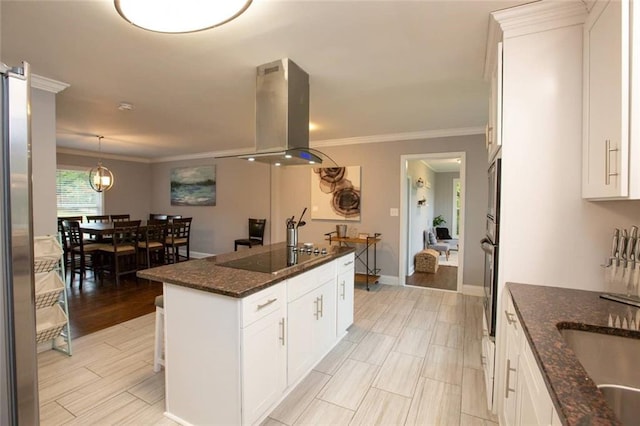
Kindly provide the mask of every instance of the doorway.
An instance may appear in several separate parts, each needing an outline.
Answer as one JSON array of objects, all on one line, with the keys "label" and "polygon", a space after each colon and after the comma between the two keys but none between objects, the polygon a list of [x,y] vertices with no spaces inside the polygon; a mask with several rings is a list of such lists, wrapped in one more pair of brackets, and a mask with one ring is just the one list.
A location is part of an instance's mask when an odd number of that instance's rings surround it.
[{"label": "doorway", "polygon": [[[466,160],[464,152],[444,152],[405,155],[401,156],[401,187],[399,252],[399,285],[417,285],[431,288],[458,291],[462,291],[464,268],[464,232]],[[444,221],[438,227],[447,228],[452,239],[444,240],[449,248],[448,260],[446,251],[440,252],[438,273],[434,274],[415,272],[414,261],[415,255],[424,249],[425,231],[435,228],[433,219],[440,215]]]}]

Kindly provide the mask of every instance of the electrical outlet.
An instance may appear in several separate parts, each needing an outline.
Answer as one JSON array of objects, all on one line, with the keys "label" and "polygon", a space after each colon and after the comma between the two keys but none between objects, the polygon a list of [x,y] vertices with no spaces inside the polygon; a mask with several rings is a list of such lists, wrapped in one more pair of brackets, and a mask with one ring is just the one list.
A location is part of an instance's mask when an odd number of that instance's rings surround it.
[{"label": "electrical outlet", "polygon": [[390,216],[395,217],[399,216],[399,212],[398,208],[390,208]]}]

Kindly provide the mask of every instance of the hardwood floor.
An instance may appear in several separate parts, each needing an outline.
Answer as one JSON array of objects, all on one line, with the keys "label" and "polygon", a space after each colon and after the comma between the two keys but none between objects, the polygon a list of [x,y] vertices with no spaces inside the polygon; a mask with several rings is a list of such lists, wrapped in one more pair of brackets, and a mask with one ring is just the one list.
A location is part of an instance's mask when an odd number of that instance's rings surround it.
[{"label": "hardwood floor", "polygon": [[[480,298],[420,288],[376,285],[369,292],[357,286],[355,290],[355,320],[347,335],[264,421],[263,425],[335,424],[386,425],[495,425],[496,419],[487,409],[480,357],[482,306]],[[164,417],[164,375],[152,371],[154,324],[154,314],[148,314],[79,338],[74,341],[74,354],[71,358],[52,350],[38,355],[42,425],[78,424],[87,425],[133,424],[137,425],[176,424]]]},{"label": "hardwood floor", "polygon": [[121,278],[120,286],[116,286],[114,281],[106,279],[101,285],[89,272],[84,280],[82,289],[78,288],[78,276],[67,293],[69,308],[71,335],[73,339],[113,326],[155,311],[154,301],[156,296],[162,294],[162,283],[140,279],[136,280],[135,276],[126,276]]},{"label": "hardwood floor", "polygon": [[416,272],[410,276],[406,276],[406,284],[415,286],[456,291],[457,289],[457,276],[458,268],[455,266],[440,265],[436,274],[421,272]]}]

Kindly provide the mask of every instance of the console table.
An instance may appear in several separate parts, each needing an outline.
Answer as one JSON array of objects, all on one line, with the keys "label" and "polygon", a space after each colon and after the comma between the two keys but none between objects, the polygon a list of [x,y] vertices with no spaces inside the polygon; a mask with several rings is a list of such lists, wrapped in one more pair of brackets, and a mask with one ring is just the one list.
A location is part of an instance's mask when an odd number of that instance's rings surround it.
[{"label": "console table", "polygon": [[[374,235],[363,238],[338,237],[334,231],[326,234],[329,244],[336,242],[341,245],[349,247],[353,246],[356,248],[355,253],[355,259],[361,263],[364,267],[364,273],[355,273],[355,283],[366,284],[367,291],[370,291],[369,284],[378,284],[380,276],[380,270],[377,266],[377,245],[381,240],[381,233],[374,233]],[[370,261],[372,256],[372,265]],[[370,250],[372,254],[370,257]],[[357,247],[359,244],[360,248]]]}]

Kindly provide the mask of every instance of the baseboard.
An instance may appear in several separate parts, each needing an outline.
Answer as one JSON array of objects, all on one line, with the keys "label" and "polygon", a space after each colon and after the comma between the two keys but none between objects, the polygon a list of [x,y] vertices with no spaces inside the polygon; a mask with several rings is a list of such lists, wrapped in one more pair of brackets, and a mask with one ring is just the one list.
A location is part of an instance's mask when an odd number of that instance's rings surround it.
[{"label": "baseboard", "polygon": [[[215,256],[214,254],[199,252],[190,251],[190,259],[199,259],[208,257]],[[186,255],[186,251],[185,250],[184,255]]]},{"label": "baseboard", "polygon": [[389,285],[400,285],[399,278],[400,277],[394,276],[381,275],[379,281],[379,283]]},{"label": "baseboard", "polygon": [[484,295],[484,288],[483,286],[471,285],[463,284],[462,289],[462,293],[466,295],[481,297],[485,296]]}]

